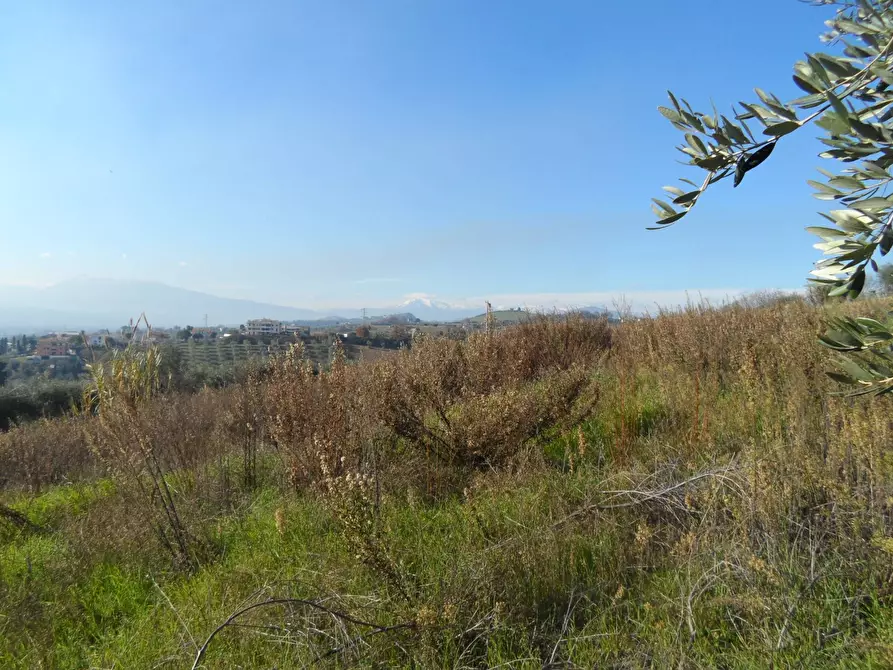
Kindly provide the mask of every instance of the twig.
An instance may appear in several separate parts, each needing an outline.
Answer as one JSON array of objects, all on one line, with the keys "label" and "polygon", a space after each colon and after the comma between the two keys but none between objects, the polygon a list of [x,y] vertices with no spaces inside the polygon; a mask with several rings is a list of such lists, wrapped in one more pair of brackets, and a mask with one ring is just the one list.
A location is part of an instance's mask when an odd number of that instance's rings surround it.
[{"label": "twig", "polygon": [[664,498],[669,494],[707,477],[725,478],[725,473],[729,471],[728,468],[721,471],[710,471],[698,474],[676,484],[661,490],[654,491],[624,490],[605,491],[604,493],[609,495],[609,500],[622,496],[640,496],[639,498],[616,504],[596,503],[584,506],[580,508],[553,524],[551,528],[556,528],[576,517],[595,510],[606,510],[626,508],[641,504],[655,499]]},{"label": "twig", "polygon": [[[211,633],[198,650],[194,661],[191,670],[197,670],[213,638],[239,617],[251,611],[265,606],[295,604],[304,605],[328,613],[339,620],[375,629],[372,633],[367,633],[366,637],[375,634],[401,628],[416,628],[416,622],[410,622],[393,626],[386,626],[362,620],[343,612],[326,607],[314,601],[295,598],[271,598],[264,601],[247,606],[233,613]],[[325,655],[330,655],[332,650]]]},{"label": "twig", "polygon": [[0,503],[0,518],[5,519],[13,525],[19,528],[24,528],[38,533],[43,532],[43,528],[29,519],[26,515],[4,504]]},{"label": "twig", "polygon": [[150,574],[150,579],[152,580],[153,584],[162,595],[172,611],[173,611],[176,617],[192,643],[194,649],[198,650],[198,644],[191,632],[185,621],[177,610],[168,596],[165,592],[152,576]]},{"label": "twig", "polygon": [[572,589],[568,602],[568,604],[562,627],[552,651],[549,659],[548,666],[553,666],[560,645],[567,630],[574,603],[574,592]]},{"label": "twig", "polygon": [[814,576],[797,595],[793,601],[788,607],[782,627],[776,644],[775,651],[780,651],[783,647],[786,635],[794,614],[802,599],[815,585],[823,576],[821,573]]},{"label": "twig", "polygon": [[[547,527],[548,530],[557,530],[565,524],[585,514],[595,511],[602,511],[632,507],[641,504],[657,499],[664,498],[669,494],[705,478],[714,477],[721,479],[726,483],[735,483],[733,479],[725,475],[735,470],[734,466],[729,466],[721,470],[704,472],[664,489],[653,491],[631,490],[610,490],[602,492],[609,495],[606,502],[588,504],[579,508]],[[498,549],[518,539],[516,536],[489,545],[484,551],[490,551]],[[611,504],[607,502],[622,495],[638,495],[640,498],[621,503]],[[650,475],[643,481],[647,481],[655,476],[656,473]],[[677,507],[684,507],[680,503]]]},{"label": "twig", "polygon": [[316,663],[324,659],[342,652],[346,649],[355,645],[370,637],[380,634],[397,630],[411,628],[415,628],[415,621],[390,626],[377,628],[373,631],[356,636],[343,645],[330,650],[318,658]]},{"label": "twig", "polygon": [[495,670],[496,668],[500,668],[509,667],[518,663],[522,663],[532,661],[540,661],[540,657],[525,657],[507,661],[496,665],[490,666],[491,670]]}]

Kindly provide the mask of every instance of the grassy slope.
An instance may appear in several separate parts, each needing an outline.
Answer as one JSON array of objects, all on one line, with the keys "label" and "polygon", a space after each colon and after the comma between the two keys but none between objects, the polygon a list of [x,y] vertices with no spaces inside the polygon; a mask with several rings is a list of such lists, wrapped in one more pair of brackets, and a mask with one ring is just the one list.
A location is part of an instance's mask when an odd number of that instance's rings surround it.
[{"label": "grassy slope", "polygon": [[[413,486],[389,488],[384,495],[372,553],[394,567],[402,587],[395,587],[380,564],[358,549],[348,515],[325,499],[284,488],[276,457],[264,459],[257,488],[183,488],[182,506],[210,547],[196,574],[174,573],[132,501],[108,480],[49,488],[40,494],[6,491],[0,499],[46,529],[40,534],[0,524],[0,668],[189,667],[198,647],[220,622],[244,605],[271,595],[313,599],[384,626],[414,621],[418,627],[375,636],[325,662],[373,667],[541,667],[550,661],[570,667],[890,667],[893,662],[893,616],[889,607],[890,529],[862,503],[860,486],[837,479],[836,457],[889,443],[888,405],[860,404],[851,416],[794,369],[818,362],[812,349],[804,364],[801,350],[811,339],[812,317],[779,313],[746,331],[756,316],[691,315],[689,323],[636,324],[609,363],[595,370],[603,391],[593,416],[574,431],[548,436],[510,470],[478,475],[465,489],[431,500]],[[330,617],[295,606],[257,609],[213,640],[202,667],[298,667],[368,629],[336,626]],[[887,457],[880,451],[870,456],[878,501],[890,494]],[[826,475],[810,453],[817,426],[824,425]],[[817,516],[807,515],[800,483],[812,490]],[[761,337],[770,354],[748,358]],[[611,491],[657,491],[679,486],[661,496]],[[237,459],[228,481],[240,481]],[[788,333],[785,339],[769,340],[775,331]],[[792,340],[792,323],[804,331]]]},{"label": "grassy slope", "polygon": [[[496,310],[491,313],[494,320],[500,323],[517,323],[532,318],[528,312],[521,312],[509,310]],[[486,323],[486,314],[480,314],[467,320],[473,323]]]},{"label": "grassy slope", "polygon": [[[804,593],[804,584],[777,582],[769,572],[761,582],[731,590],[711,557],[692,551],[673,569],[648,568],[650,549],[646,541],[628,547],[613,525],[589,519],[568,530],[554,524],[571,513],[602,474],[590,461],[576,470],[499,483],[468,502],[458,498],[432,505],[388,500],[384,520],[390,545],[426,593],[422,607],[391,602],[382,593],[378,575],[354,560],[330,511],[311,499],[283,495],[273,487],[256,491],[237,513],[218,518],[214,532],[219,557],[190,578],[168,573],[161,558],[150,551],[83,553],[85,539],[78,534],[78,517],[88,515],[110,489],[55,489],[18,505],[40,523],[61,522],[65,533],[7,537],[0,558],[5,590],[0,655],[1,667],[188,667],[203,639],[235,610],[254,599],[280,594],[307,598],[327,594],[384,626],[427,615],[431,634],[397,636],[406,652],[388,644],[340,657],[345,664],[381,663],[396,667],[453,667],[474,661],[538,669],[552,654],[570,667],[596,667],[623,662],[625,667],[672,667],[680,662],[705,667],[764,667],[771,658],[780,666],[840,667],[846,663],[886,668],[893,636],[890,611],[869,595],[854,627],[845,584],[831,579]],[[243,623],[277,629],[228,629],[210,646],[203,668],[298,666],[313,659],[301,637],[306,626],[297,610],[287,619],[279,607],[247,615]],[[786,645],[775,652],[775,642],[786,623]],[[812,643],[817,629],[829,637],[821,648]],[[320,651],[339,644],[320,640]],[[269,640],[271,631],[290,644]],[[688,621],[698,633],[691,640]],[[789,618],[790,602],[798,606]]]}]

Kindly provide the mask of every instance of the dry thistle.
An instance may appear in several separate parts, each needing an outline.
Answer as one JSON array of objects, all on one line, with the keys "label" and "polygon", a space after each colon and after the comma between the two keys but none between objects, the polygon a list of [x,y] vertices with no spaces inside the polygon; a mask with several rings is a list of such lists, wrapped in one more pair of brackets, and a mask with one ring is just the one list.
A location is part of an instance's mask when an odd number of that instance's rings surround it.
[{"label": "dry thistle", "polygon": [[626,593],[626,589],[622,583],[618,585],[618,588],[612,598],[612,605],[616,605],[624,596]]},{"label": "dry thistle", "polygon": [[648,545],[654,533],[648,524],[644,522],[640,522],[637,526],[637,529],[635,535],[635,541],[636,545],[643,549]]}]

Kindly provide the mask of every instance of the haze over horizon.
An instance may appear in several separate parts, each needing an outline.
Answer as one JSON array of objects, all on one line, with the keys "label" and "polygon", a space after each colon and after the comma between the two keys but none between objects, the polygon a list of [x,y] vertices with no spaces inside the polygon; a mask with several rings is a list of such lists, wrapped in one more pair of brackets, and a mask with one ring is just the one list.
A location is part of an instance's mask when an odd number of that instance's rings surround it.
[{"label": "haze over horizon", "polygon": [[[558,4],[523,0],[354,3],[268,1],[222,8],[213,2],[150,3],[140,0],[129,3],[21,2],[0,7],[0,83],[6,95],[0,110],[1,285],[47,286],[82,276],[151,281],[230,298],[312,309],[384,307],[423,297],[462,307],[483,303],[544,306],[607,304],[624,297],[638,304],[671,306],[700,295],[717,301],[753,290],[802,286],[815,258],[804,229],[815,206],[802,178],[816,162],[809,137],[791,137],[733,199],[727,187],[710,193],[693,216],[669,232],[650,233],[649,198],[684,172],[675,161],[676,132],[656,111],[670,87],[700,105],[709,93],[721,109],[747,96],[754,83],[785,97],[798,94],[790,79],[790,65],[816,44],[825,14],[798,3],[755,0],[747,11],[769,13],[756,54],[747,22],[727,22],[728,30],[714,31],[715,15],[740,11],[738,6],[701,2],[677,5],[645,0],[634,31],[598,29],[628,22],[628,9],[579,0]],[[723,59],[702,59],[709,52],[727,54]],[[754,257],[769,270],[754,273]]]},{"label": "haze over horizon", "polygon": [[[387,295],[361,304],[349,299],[337,300],[324,303],[288,302],[271,302],[266,304],[323,312],[331,310],[391,309],[413,303],[423,303],[445,308],[466,309],[480,308],[488,301],[501,308],[528,307],[532,309],[566,308],[602,306],[607,307],[623,304],[639,310],[656,307],[671,308],[682,305],[691,300],[718,302],[735,299],[752,291],[730,288],[687,291],[621,291],[615,292],[593,291],[581,291],[562,293],[497,294],[470,296],[445,296],[422,293],[415,293]],[[113,286],[132,288],[135,295],[139,295],[140,287],[162,286],[205,294],[218,298],[266,303],[267,301],[196,290],[186,286],[138,279],[116,280],[106,277],[91,277],[87,275],[81,275],[71,279],[47,284],[32,284],[20,283],[0,284],[0,306],[3,306],[4,290],[28,290],[28,295],[37,295],[44,290],[83,283],[87,285],[104,283]],[[799,289],[777,289],[787,293]]]}]

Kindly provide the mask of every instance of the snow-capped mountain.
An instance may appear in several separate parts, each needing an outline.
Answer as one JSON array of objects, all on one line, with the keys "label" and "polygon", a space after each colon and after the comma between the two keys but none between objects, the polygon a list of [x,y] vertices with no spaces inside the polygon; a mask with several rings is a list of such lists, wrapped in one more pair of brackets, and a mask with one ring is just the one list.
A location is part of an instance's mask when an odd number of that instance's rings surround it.
[{"label": "snow-capped mountain", "polygon": [[423,321],[433,321],[437,322],[456,321],[471,317],[484,311],[485,307],[471,308],[458,306],[442,301],[427,297],[420,297],[407,300],[390,310],[376,310],[381,312],[396,313],[411,313]]},{"label": "snow-capped mountain", "polygon": [[[213,324],[239,325],[248,319],[265,317],[308,324],[319,323],[359,322],[362,318],[362,308],[337,308],[324,311],[225,298],[157,283],[103,279],[92,279],[83,277],[44,288],[0,286],[0,333],[116,328],[145,312],[153,326],[184,325],[199,322],[206,313]],[[454,322],[485,314],[486,302],[481,298],[449,302],[426,294],[408,294],[402,303],[367,310],[368,317],[374,318],[408,313],[425,322]],[[505,300],[494,299],[493,311],[519,308],[550,312],[562,308],[512,304]],[[591,307],[594,312],[601,308]]]},{"label": "snow-capped mountain", "polygon": [[417,297],[405,301],[400,304],[401,307],[413,307],[417,306],[434,309],[453,309],[454,306],[446,302],[427,297]]}]

